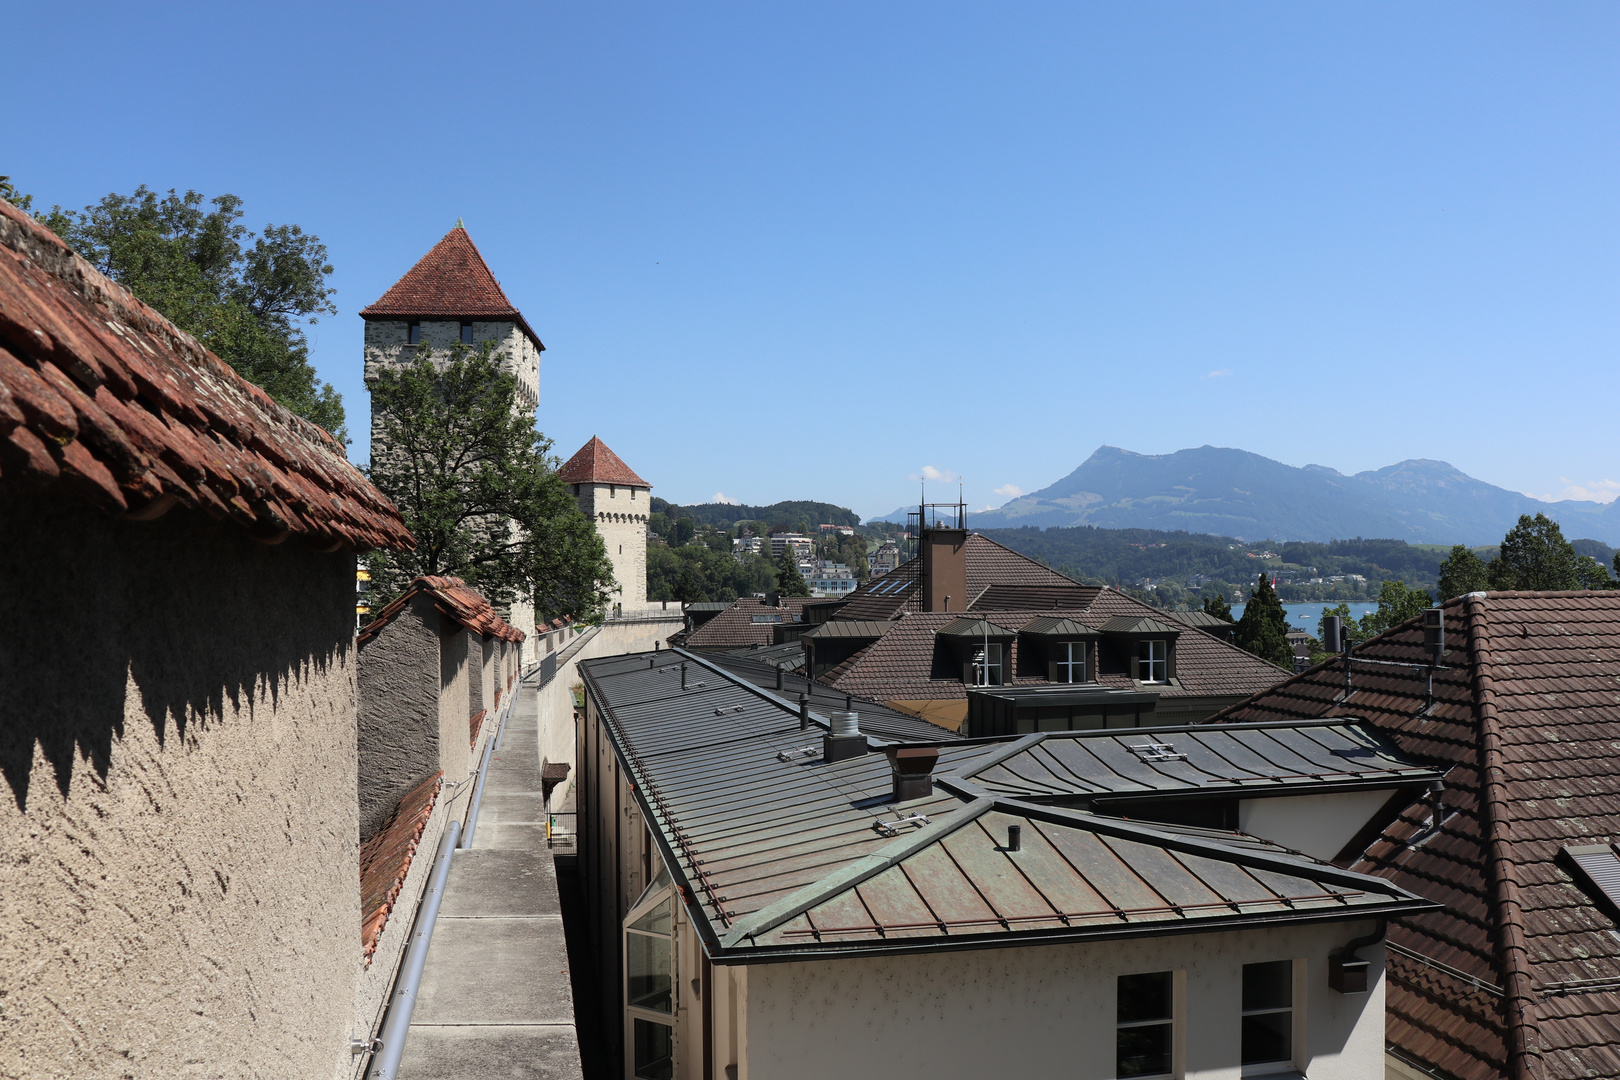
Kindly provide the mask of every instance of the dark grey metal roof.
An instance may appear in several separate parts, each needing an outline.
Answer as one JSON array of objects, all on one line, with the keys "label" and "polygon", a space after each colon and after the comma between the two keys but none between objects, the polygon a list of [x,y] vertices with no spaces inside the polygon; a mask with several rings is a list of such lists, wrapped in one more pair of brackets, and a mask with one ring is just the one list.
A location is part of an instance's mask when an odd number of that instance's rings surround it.
[{"label": "dark grey metal roof", "polygon": [[1030,620],[1019,628],[1020,633],[1042,636],[1071,637],[1099,637],[1100,632],[1069,617],[1041,617]]},{"label": "dark grey metal roof", "polygon": [[[881,703],[855,697],[853,703],[862,732],[887,740],[925,741],[958,740],[961,736],[921,718],[888,707]],[[703,654],[704,658],[744,681],[774,693],[777,670],[767,662],[761,663],[756,656],[767,651],[762,649],[752,653],[742,650],[721,654]],[[808,694],[812,710],[820,714],[833,710],[843,710],[849,695],[784,669],[782,697],[795,705],[800,694]]]},{"label": "dark grey metal roof", "polygon": [[1105,621],[1098,627],[1102,632],[1109,633],[1164,634],[1171,635],[1179,634],[1181,627],[1168,625],[1150,617],[1116,616]]},{"label": "dark grey metal roof", "polygon": [[1441,778],[1439,771],[1407,758],[1373,727],[1360,720],[1339,718],[1316,721],[1044,733],[1024,736],[981,759],[962,775],[989,793],[1033,800],[1061,800],[1067,805],[1105,806],[1145,798],[1240,795],[1245,797],[1426,783]]},{"label": "dark grey metal roof", "polygon": [[718,612],[728,610],[732,605],[732,601],[720,601],[716,602],[694,602],[683,605],[682,612]]},{"label": "dark grey metal roof", "polygon": [[[895,805],[887,759],[876,752],[830,763],[820,760],[821,719],[806,733],[788,696],[754,686],[693,653],[662,651],[586,661],[579,665],[591,699],[641,802],[666,863],[685,890],[706,949],[715,961],[792,959],[882,951],[1065,940],[1088,936],[1125,936],[1287,921],[1408,913],[1434,906],[1384,881],[1254,845],[1010,799],[974,790],[966,773],[1008,743],[937,738],[940,782],[929,797]],[[1010,853],[1003,844],[1009,822],[1025,828],[1023,849]]]},{"label": "dark grey metal roof", "polygon": [[722,651],[719,655],[732,656],[756,661],[763,664],[781,667],[787,670],[797,670],[803,667],[805,657],[802,645],[796,640],[779,645],[763,646],[754,646]]},{"label": "dark grey metal roof", "polygon": [[1010,638],[1016,636],[1016,632],[981,618],[964,618],[954,619],[938,629],[937,634],[944,636],[975,638],[989,637],[994,638]]},{"label": "dark grey metal roof", "polygon": [[814,629],[805,633],[801,637],[818,639],[837,638],[852,638],[875,639],[880,637],[896,624],[892,621],[853,621],[835,620],[821,624]]}]

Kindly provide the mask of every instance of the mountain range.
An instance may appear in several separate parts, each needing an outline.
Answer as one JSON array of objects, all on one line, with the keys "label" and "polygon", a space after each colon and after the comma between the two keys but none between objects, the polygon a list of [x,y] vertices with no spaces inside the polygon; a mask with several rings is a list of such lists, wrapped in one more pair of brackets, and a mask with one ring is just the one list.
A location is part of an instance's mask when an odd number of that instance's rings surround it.
[{"label": "mountain range", "polygon": [[[1073,472],[1046,488],[1016,498],[997,509],[968,513],[968,524],[972,529],[1090,525],[1107,528],[1144,528],[1216,534],[1247,540],[1325,541],[1358,537],[1401,539],[1410,543],[1496,545],[1522,514],[1544,513],[1559,521],[1567,538],[1591,537],[1620,547],[1620,502],[1606,504],[1571,500],[1549,503],[1475,479],[1444,462],[1416,459],[1349,476],[1322,465],[1291,466],[1242,450],[1208,446],[1151,456],[1104,445]],[[904,522],[908,507],[882,519]]]}]

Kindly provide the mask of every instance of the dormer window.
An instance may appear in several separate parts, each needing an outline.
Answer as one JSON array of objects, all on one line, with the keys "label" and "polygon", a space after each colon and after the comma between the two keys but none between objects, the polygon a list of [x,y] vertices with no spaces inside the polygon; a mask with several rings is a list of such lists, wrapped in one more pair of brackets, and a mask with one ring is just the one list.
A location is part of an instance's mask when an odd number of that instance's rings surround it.
[{"label": "dormer window", "polygon": [[971,684],[977,686],[998,686],[1003,684],[1003,646],[998,641],[973,645],[969,648],[970,660]]},{"label": "dormer window", "polygon": [[1053,670],[1051,681],[1062,683],[1083,683],[1087,681],[1086,660],[1088,645],[1087,641],[1062,641],[1052,644],[1051,649]]},{"label": "dormer window", "polygon": [[408,323],[407,332],[407,339],[408,343],[413,345],[421,343],[421,322],[413,321]]},{"label": "dormer window", "polygon": [[460,340],[463,345],[471,345],[474,343],[473,332],[473,324],[470,322],[461,322],[460,327]]},{"label": "dormer window", "polygon": [[1167,642],[1161,639],[1145,639],[1138,642],[1138,681],[1145,683],[1163,683],[1168,681],[1168,653]]}]

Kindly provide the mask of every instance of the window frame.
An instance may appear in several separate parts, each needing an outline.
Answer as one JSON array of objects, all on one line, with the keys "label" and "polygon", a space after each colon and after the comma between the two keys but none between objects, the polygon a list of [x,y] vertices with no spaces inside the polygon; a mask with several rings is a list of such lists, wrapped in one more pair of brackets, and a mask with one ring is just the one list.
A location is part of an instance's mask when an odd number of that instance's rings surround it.
[{"label": "window frame", "polygon": [[[1006,685],[1005,676],[1006,653],[1004,649],[1004,642],[996,641],[985,642],[975,641],[968,645],[966,666],[969,679],[968,685],[975,687],[999,686]],[[985,681],[980,681],[980,673],[981,664],[985,671]],[[993,671],[996,677],[994,681],[990,681],[988,674]],[[980,651],[984,651],[983,658],[979,656]],[[990,659],[993,654],[994,660]]]},{"label": "window frame", "polygon": [[462,321],[459,328],[460,332],[460,339],[461,344],[468,345],[474,344],[473,331],[473,323],[469,321]]},{"label": "window frame", "polygon": [[407,344],[412,345],[421,344],[422,328],[420,321],[409,321],[407,324]]},{"label": "window frame", "polygon": [[[1084,683],[1088,681],[1089,655],[1089,641],[1079,640],[1056,641],[1053,645],[1053,675],[1052,682],[1070,684]],[[1079,668],[1079,678],[1075,677],[1075,668]],[[1066,678],[1057,677],[1066,674]]]},{"label": "window frame", "polygon": [[[659,874],[627,912],[621,924],[621,985],[624,1031],[624,1075],[627,1080],[645,1080],[636,1072],[635,1051],[636,1021],[668,1028],[670,1048],[670,1076],[676,1075],[678,1058],[676,1021],[680,1011],[679,992],[679,905],[671,881],[660,860]],[[662,938],[668,942],[670,989],[670,1008],[667,1012],[630,1004],[629,969],[629,939],[632,934],[655,939]],[[631,927],[666,901],[670,906],[668,935]]]},{"label": "window frame", "polygon": [[[1163,971],[1131,972],[1117,975],[1115,979],[1116,1002],[1115,1006],[1115,1058],[1112,1074],[1124,1080],[1174,1080],[1181,1075],[1182,1067],[1180,1040],[1184,998],[1183,972],[1172,969]],[[1150,1027],[1168,1027],[1167,1054],[1169,1067],[1167,1071],[1155,1073],[1135,1073],[1126,1077],[1120,1072],[1119,1033],[1126,1030],[1144,1029]],[[1123,980],[1144,975],[1165,976],[1168,982],[1169,1015],[1165,1017],[1133,1021],[1120,1021],[1119,1016],[1119,988]]]},{"label": "window frame", "polygon": [[[1240,1074],[1244,1077],[1274,1076],[1284,1069],[1299,1068],[1301,1035],[1299,1022],[1303,1011],[1300,998],[1304,972],[1300,961],[1292,959],[1272,960],[1241,965],[1239,989],[1239,1054]],[[1252,1016],[1275,1016],[1287,1015],[1285,1029],[1288,1040],[1288,1057],[1249,1063],[1245,1063],[1242,1042],[1243,1021]],[[1289,982],[1286,1006],[1271,1006],[1253,1009],[1243,1008],[1243,977],[1249,969],[1273,964],[1282,965],[1288,976]]]},{"label": "window frame", "polygon": [[[1161,685],[1169,683],[1169,642],[1162,638],[1143,638],[1137,642],[1137,681],[1146,684]],[[1161,676],[1157,678],[1152,677],[1156,668]],[[1156,651],[1160,654],[1157,656],[1151,655]]]}]

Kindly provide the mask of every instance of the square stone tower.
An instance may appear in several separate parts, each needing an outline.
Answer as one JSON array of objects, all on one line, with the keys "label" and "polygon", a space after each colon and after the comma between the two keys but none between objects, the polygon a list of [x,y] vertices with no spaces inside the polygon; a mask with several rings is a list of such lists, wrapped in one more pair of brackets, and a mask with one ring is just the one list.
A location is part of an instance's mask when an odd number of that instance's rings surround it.
[{"label": "square stone tower", "polygon": [[[364,374],[369,385],[386,367],[407,365],[423,347],[447,361],[453,344],[461,343],[477,347],[488,340],[502,356],[501,366],[518,380],[515,410],[532,423],[538,403],[540,356],[545,347],[518,309],[510,302],[459,219],[454,227],[375,303],[359,311],[365,321]],[[536,627],[532,601],[516,601],[503,616],[516,627],[531,635]],[[377,410],[373,408],[371,453],[374,460],[388,453]]]},{"label": "square stone tower", "polygon": [[646,549],[651,487],[595,435],[560,469],[559,478],[569,485],[583,513],[593,521],[606,546],[619,587],[612,606],[624,613],[639,613],[646,608]]}]

